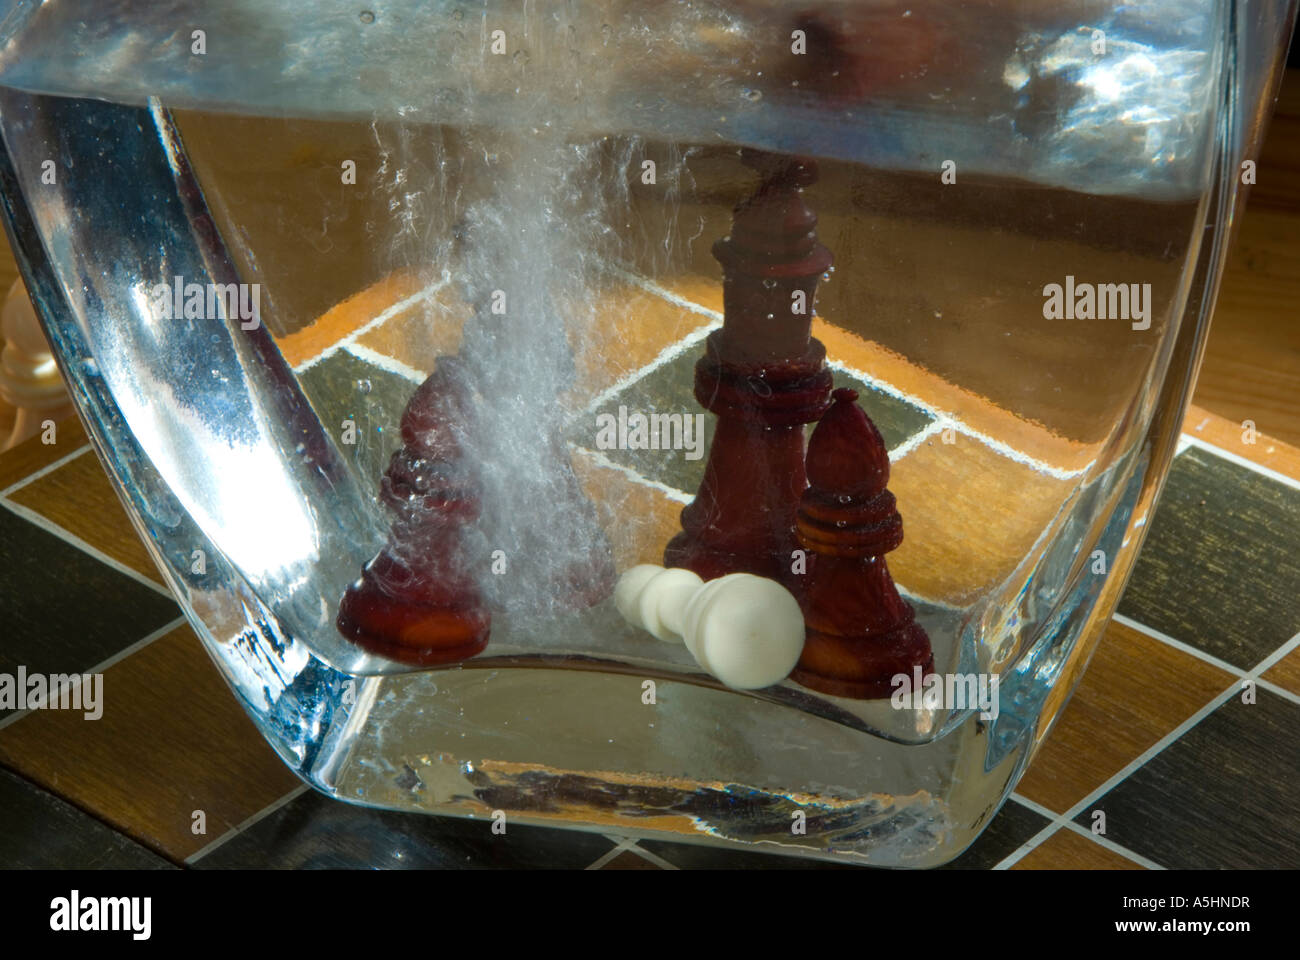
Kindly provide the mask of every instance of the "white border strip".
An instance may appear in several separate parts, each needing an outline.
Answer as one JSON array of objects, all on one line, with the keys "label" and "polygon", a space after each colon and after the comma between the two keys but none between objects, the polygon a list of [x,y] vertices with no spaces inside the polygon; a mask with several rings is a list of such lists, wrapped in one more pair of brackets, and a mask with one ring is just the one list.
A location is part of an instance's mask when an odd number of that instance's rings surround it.
[{"label": "white border strip", "polygon": [[[1096,835],[1071,821],[1062,826],[1110,851],[1115,853],[1147,869],[1154,870],[1168,869],[1110,840],[1104,836]],[[1057,819],[1057,814],[1048,808],[1017,793],[1013,793],[1009,799],[1030,810],[1053,821]],[[1044,842],[1060,830],[1058,829],[1042,839]],[[1009,863],[1008,867],[1030,851],[1026,850],[1016,860]],[[993,869],[1008,869],[1000,864]]]},{"label": "white border strip", "polygon": [[1179,453],[1190,447],[1195,447],[1273,480],[1293,489],[1300,490],[1300,481],[1245,458],[1221,447],[1211,444],[1201,438],[1185,433],[1180,436]]},{"label": "white border strip", "polygon": [[344,346],[343,351],[366,363],[418,385],[423,383],[428,377],[427,373],[420,371],[398,359],[365,346],[358,343],[350,343]]},{"label": "white border strip", "polygon": [[635,839],[628,837],[619,837],[605,834],[605,838],[614,844],[610,850],[595,860],[584,869],[589,870],[599,870],[626,850],[635,845]]},{"label": "white border strip", "polygon": [[590,457],[600,466],[618,472],[639,485],[653,489],[661,493],[671,500],[685,505],[690,503],[694,500],[694,496],[662,483],[643,476],[631,468],[621,465],[610,459],[600,452],[591,450],[585,447],[573,444],[574,449]]},{"label": "white border strip", "polygon": [[[93,675],[103,673],[119,662],[187,623],[187,619],[183,616],[175,619],[130,645],[120,650],[101,662],[85,670],[72,671],[76,673]],[[39,708],[29,708],[14,713],[0,720],[0,731],[5,728]]]},{"label": "white border strip", "polygon": [[712,310],[676,294],[664,287],[648,279],[632,273],[624,269],[616,267],[610,271],[626,281],[640,288],[644,291],[691,312],[708,317],[721,325],[723,314],[717,311]]},{"label": "white border strip", "polygon": [[312,788],[304,783],[227,831],[185,859],[185,865],[192,865],[216,849],[296,799]]},{"label": "white border strip", "polygon": [[1243,678],[1247,675],[1243,670],[1191,645],[1187,644],[1116,611],[1111,616],[1113,621],[1201,660],[1239,678]]},{"label": "white border strip", "polygon": [[916,449],[927,440],[949,428],[957,429],[957,424],[943,417],[933,418],[926,427],[910,436],[887,454],[892,465]]},{"label": "white border strip", "polygon": [[167,587],[151,579],[111,557],[42,515],[21,504],[0,497],[0,505],[20,517],[28,521],[136,582],[171,600],[176,600]]},{"label": "white border strip", "polygon": [[634,841],[626,849],[664,870],[681,870],[678,866],[641,847]]},{"label": "white border strip", "polygon": [[[1112,619],[1121,624],[1233,675],[1242,680],[1250,679],[1258,686],[1282,698],[1300,705],[1300,695],[1259,676],[1253,676],[1248,672],[1195,647],[1178,640],[1148,626],[1116,612],[1112,615]],[[1300,640],[1299,634],[1280,649],[1287,650]],[[1259,672],[1264,673],[1273,666],[1276,660],[1265,660],[1266,665]]]},{"label": "white border strip", "polygon": [[669,363],[703,340],[712,332],[720,327],[720,323],[713,323],[695,330],[679,340],[672,342],[647,364],[625,375],[595,397],[584,410],[584,414],[590,414],[615,396]]},{"label": "white border strip", "polygon": [[57,470],[68,463],[76,459],[91,449],[90,443],[81,446],[72,452],[23,477],[0,492],[0,499],[6,498],[15,492],[35,481]]},{"label": "white border strip", "polygon": [[[1064,813],[1058,816],[1040,832],[997,865],[994,869],[1006,869],[1043,842],[1061,827],[1069,823],[1140,768],[1234,696],[1240,692],[1240,684],[1236,681],[1193,714]],[[1300,645],[1300,633],[1281,646],[1250,671],[1240,675],[1242,679],[1258,680],[1259,676]]]},{"label": "white border strip", "polygon": [[450,282],[450,272],[444,272],[440,280],[389,307],[372,319],[329,346],[320,353],[302,362],[293,368],[298,374],[303,372],[342,349],[349,346],[361,337],[377,328],[389,320],[423,301],[430,299]]},{"label": "white border strip", "polygon": [[1058,815],[1037,834],[992,869],[998,870],[1008,869],[1061,828],[1085,811],[1099,799],[1154,757],[1228,700],[1240,688],[1234,684],[1211,700],[1124,767],[1062,814]]},{"label": "white border strip", "polygon": [[1029,467],[1037,472],[1062,480],[1072,479],[1086,473],[1096,461],[1091,461],[1083,467],[1071,470],[1055,466],[1032,457],[1006,443],[974,429],[959,418],[865,372],[837,361],[828,361],[826,366],[852,376],[876,390],[903,401],[922,410],[937,420],[944,420],[963,434],[976,440],[1008,459]]}]

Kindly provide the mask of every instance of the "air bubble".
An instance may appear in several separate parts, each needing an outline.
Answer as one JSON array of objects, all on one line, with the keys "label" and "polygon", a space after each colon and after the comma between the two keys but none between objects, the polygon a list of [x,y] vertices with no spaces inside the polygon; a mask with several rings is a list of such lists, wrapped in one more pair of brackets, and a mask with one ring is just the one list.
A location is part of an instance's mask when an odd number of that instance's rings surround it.
[{"label": "air bubble", "polygon": [[373,23],[375,20],[375,14],[371,11],[367,10],[361,12],[359,16],[361,22],[367,24]]},{"label": "air bubble", "polygon": [[372,389],[372,382],[368,379],[365,379],[357,381],[357,388],[361,394],[369,394]]},{"label": "air bubble", "polygon": [[756,102],[762,99],[762,92],[759,90],[751,88],[745,88],[741,90],[743,98],[752,102]]}]

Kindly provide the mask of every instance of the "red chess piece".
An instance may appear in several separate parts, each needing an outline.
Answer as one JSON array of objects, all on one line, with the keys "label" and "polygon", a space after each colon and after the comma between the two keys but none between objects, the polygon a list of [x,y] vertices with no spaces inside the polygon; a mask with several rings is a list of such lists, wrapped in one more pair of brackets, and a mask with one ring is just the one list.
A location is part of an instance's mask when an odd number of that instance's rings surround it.
[{"label": "red chess piece", "polygon": [[344,637],[369,651],[403,663],[424,666],[456,662],[479,654],[489,641],[490,617],[464,555],[467,529],[479,516],[479,504],[467,475],[457,431],[462,429],[473,403],[463,369],[455,357],[444,357],[409,402],[400,423],[404,446],[395,453],[382,480],[382,500],[397,513],[386,545],[364,569],[361,578],[347,588],[335,624]]},{"label": "red chess piece", "polygon": [[817,179],[816,162],[745,149],[741,159],[763,177],[756,193],[736,207],[731,235],[718,241],[712,251],[723,267],[724,323],[708,337],[705,356],[696,364],[695,398],[719,417],[702,484],[694,501],[681,512],[682,532],[670,541],[664,555],[665,566],[687,567],[707,580],[738,571],[772,578],[792,586],[792,552],[796,549],[795,510],[805,486],[803,425],[818,419],[826,409],[831,386],[823,345],[809,335],[817,282],[833,262],[830,252],[816,240],[816,217],[799,192]]},{"label": "red chess piece", "polygon": [[791,678],[806,687],[831,695],[860,699],[886,698],[892,694],[891,678],[899,673],[912,677],[914,667],[921,666],[925,675],[934,671],[929,636],[915,620],[914,609],[898,594],[883,555],[897,548],[903,541],[902,521],[893,494],[887,490],[890,466],[885,444],[874,424],[856,404],[857,392],[838,388],[833,395],[834,403],[813,432],[808,445],[807,472],[810,483],[799,504],[797,522],[799,541],[814,554],[801,600],[806,620],[806,645]]}]

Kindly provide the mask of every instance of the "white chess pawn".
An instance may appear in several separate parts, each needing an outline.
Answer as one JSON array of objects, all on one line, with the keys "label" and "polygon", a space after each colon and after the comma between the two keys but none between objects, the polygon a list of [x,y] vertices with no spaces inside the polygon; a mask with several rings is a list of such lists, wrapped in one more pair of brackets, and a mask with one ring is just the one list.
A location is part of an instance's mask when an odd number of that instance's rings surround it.
[{"label": "white chess pawn", "polygon": [[782,681],[793,670],[802,651],[805,633],[802,611],[793,595],[776,581],[744,573],[731,574],[706,583],[690,570],[641,565],[626,570],[615,588],[615,605],[624,618],[664,641],[683,641],[699,665],[726,685],[738,689],[760,689]]},{"label": "white chess pawn", "polygon": [[40,431],[42,422],[48,419],[61,420],[71,413],[70,399],[40,327],[22,281],[13,283],[0,313],[0,390],[0,399],[16,408],[15,420],[8,439],[0,438],[0,451],[7,450]]}]

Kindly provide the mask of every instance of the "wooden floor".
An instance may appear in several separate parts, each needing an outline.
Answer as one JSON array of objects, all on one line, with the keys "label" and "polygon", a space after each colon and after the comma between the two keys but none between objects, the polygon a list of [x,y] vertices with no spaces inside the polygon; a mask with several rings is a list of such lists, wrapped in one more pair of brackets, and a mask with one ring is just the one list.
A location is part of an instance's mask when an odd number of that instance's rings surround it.
[{"label": "wooden floor", "polygon": [[1198,382],[1194,402],[1234,422],[1253,420],[1258,430],[1294,445],[1300,443],[1300,265],[1300,69],[1288,70],[1258,163],[1258,182],[1252,190],[1225,272],[1205,358]]}]

